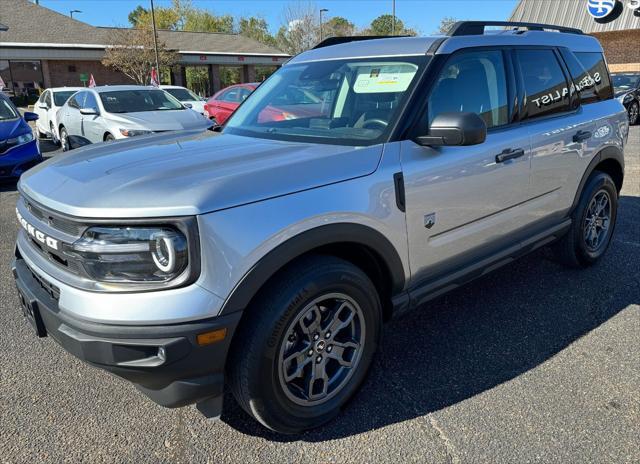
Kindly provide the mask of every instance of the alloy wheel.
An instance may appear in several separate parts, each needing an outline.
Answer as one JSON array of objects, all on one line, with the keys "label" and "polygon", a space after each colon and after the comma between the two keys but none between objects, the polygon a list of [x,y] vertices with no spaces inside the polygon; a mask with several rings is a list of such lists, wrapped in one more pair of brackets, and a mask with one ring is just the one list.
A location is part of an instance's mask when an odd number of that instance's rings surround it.
[{"label": "alloy wheel", "polygon": [[68,136],[66,129],[61,129],[60,133],[61,143],[63,151],[68,151],[70,150],[70,146]]},{"label": "alloy wheel", "polygon": [[599,190],[592,198],[587,209],[583,225],[583,235],[586,246],[589,251],[594,252],[598,250],[602,245],[606,243],[606,238],[608,234],[611,223],[611,200],[608,192],[604,190]]},{"label": "alloy wheel", "polygon": [[314,406],[324,403],[340,392],[355,372],[361,359],[365,337],[365,322],[361,308],[353,299],[343,293],[331,293],[317,298],[306,306],[286,329],[278,360],[278,373],[281,387],[288,399],[299,405],[306,406]]}]

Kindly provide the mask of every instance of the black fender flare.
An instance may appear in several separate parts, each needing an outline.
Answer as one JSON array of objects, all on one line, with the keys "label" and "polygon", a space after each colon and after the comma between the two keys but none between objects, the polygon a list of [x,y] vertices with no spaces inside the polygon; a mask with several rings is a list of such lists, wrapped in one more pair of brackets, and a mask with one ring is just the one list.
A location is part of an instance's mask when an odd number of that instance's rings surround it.
[{"label": "black fender flare", "polygon": [[366,246],[377,254],[388,268],[392,281],[392,293],[399,293],[405,287],[405,270],[397,250],[383,234],[368,226],[352,223],[339,223],[326,225],[311,229],[294,236],[270,251],[254,265],[234,288],[223,304],[221,315],[244,310],[262,286],[282,268],[297,258],[319,247],[335,244],[350,243]]},{"label": "black fender flare", "polygon": [[602,162],[608,159],[614,159],[619,165],[624,176],[624,154],[622,150],[615,146],[607,146],[595,155],[587,167],[581,179],[572,204],[570,211],[573,212],[577,206],[581,196],[584,187],[587,181],[597,166]]}]

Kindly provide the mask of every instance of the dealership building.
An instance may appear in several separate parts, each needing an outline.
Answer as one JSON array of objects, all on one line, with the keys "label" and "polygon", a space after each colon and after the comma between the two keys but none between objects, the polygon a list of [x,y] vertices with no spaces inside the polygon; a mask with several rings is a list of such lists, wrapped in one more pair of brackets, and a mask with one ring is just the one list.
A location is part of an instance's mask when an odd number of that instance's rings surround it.
[{"label": "dealership building", "polygon": [[609,13],[607,9],[598,10],[598,6],[595,10],[596,15],[600,10],[603,16],[597,20],[589,11],[589,0],[520,0],[509,21],[533,22],[577,28],[598,38],[604,49],[609,67],[612,72],[640,71],[640,11],[632,0],[620,0],[603,2],[601,3],[615,6]]},{"label": "dealership building", "polygon": [[[112,68],[103,66],[101,61],[114,33],[113,28],[95,27],[51,10],[27,0],[0,0],[0,22],[4,27],[0,28],[0,75],[5,85],[5,90],[20,95],[37,93],[39,89],[62,86],[83,86],[92,74],[97,84],[120,84],[133,83],[128,77]],[[277,49],[237,34],[172,31],[159,30],[158,34],[159,40],[178,53],[179,59],[177,65],[161,73],[163,83],[187,86],[205,97],[230,84],[241,82],[254,82],[269,74],[284,63],[290,57]]]}]

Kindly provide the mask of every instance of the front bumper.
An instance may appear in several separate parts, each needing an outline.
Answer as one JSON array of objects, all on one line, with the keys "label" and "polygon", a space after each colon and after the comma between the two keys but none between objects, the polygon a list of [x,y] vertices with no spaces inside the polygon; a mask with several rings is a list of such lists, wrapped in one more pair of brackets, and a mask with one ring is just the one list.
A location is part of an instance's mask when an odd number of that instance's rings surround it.
[{"label": "front bumper", "polygon": [[[241,316],[240,312],[200,321],[167,325],[126,326],[97,323],[81,320],[61,311],[58,306],[59,290],[42,276],[35,273],[17,253],[12,269],[18,291],[23,302],[23,311],[32,321],[40,336],[50,336],[71,354],[92,365],[99,367],[134,383],[136,387],[155,402],[166,407],[177,407],[198,402],[209,405],[207,415],[220,415],[224,382],[224,369],[231,338]],[[226,336],[222,341],[206,346],[199,346],[196,338],[198,334],[226,327]]]}]

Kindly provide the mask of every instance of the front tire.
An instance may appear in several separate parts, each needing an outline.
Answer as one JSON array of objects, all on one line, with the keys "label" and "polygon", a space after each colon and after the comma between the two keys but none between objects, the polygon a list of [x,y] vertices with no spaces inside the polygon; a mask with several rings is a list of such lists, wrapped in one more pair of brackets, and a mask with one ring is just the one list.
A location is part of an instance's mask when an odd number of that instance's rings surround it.
[{"label": "front tire", "polygon": [[553,247],[556,256],[561,263],[573,268],[588,267],[598,262],[609,247],[615,227],[617,215],[618,195],[617,189],[611,177],[603,172],[595,171],[590,177],[585,185],[578,204],[572,216],[572,224],[569,230]]},{"label": "front tire", "polygon": [[65,127],[63,125],[60,129],[60,141],[62,148],[64,152],[68,151],[72,149],[70,142],[68,133]]},{"label": "front tire", "polygon": [[300,260],[281,273],[255,298],[235,336],[229,361],[229,383],[234,396],[243,409],[268,428],[281,433],[296,433],[317,427],[333,419],[357,390],[366,376],[379,342],[381,330],[381,305],[375,286],[362,270],[343,260],[327,256],[312,256]]},{"label": "front tire", "polygon": [[629,120],[629,124],[633,126],[634,125],[638,124],[638,123],[640,119],[640,105],[637,101],[633,101],[629,107],[628,112]]},{"label": "front tire", "polygon": [[115,140],[115,138],[111,133],[107,133],[104,137],[104,142],[111,142]]}]

